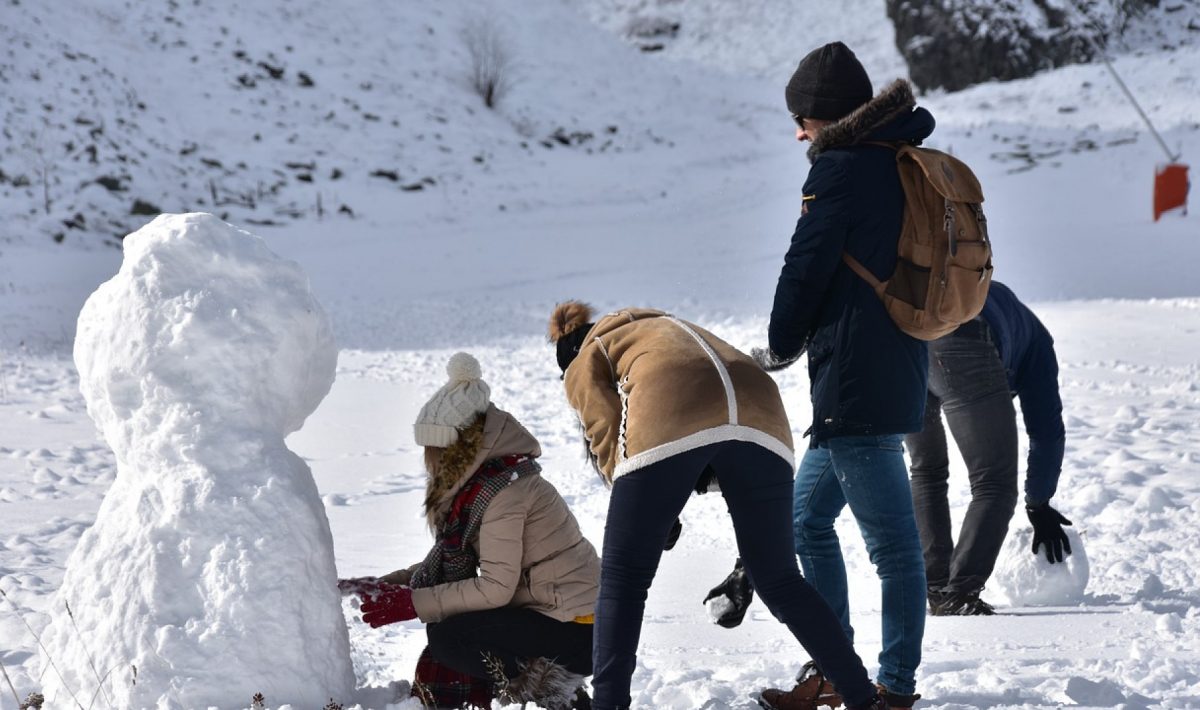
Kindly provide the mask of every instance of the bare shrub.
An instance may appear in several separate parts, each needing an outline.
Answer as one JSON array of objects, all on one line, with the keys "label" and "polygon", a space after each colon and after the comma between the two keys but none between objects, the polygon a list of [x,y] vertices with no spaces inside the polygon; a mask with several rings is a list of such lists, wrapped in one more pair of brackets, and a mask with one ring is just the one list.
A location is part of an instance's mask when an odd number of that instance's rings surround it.
[{"label": "bare shrub", "polygon": [[491,15],[485,14],[469,18],[462,27],[461,36],[469,55],[468,77],[471,87],[480,97],[488,108],[494,108],[511,87],[513,79],[514,63],[512,50],[496,19]]},{"label": "bare shrub", "polygon": [[641,15],[633,18],[626,24],[625,34],[630,37],[646,39],[651,38],[673,38],[677,36],[681,27],[681,23],[665,17]]}]

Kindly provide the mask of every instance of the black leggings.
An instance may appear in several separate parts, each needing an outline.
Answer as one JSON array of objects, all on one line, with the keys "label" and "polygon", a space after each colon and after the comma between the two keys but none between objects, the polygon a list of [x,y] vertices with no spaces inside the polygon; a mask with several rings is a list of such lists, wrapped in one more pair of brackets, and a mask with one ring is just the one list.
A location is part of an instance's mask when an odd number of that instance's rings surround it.
[{"label": "black leggings", "polygon": [[547,658],[575,673],[586,676],[592,674],[592,624],[559,621],[527,608],[503,607],[496,609],[464,613],[427,625],[428,642],[432,656],[438,662],[453,669],[480,679],[490,679],[483,657],[484,652],[503,662],[506,677],[513,678],[519,674],[518,662],[539,657]]},{"label": "black leggings", "polygon": [[839,620],[823,597],[802,578],[795,556],[792,527],[793,470],[786,460],[767,449],[749,442],[725,441],[680,453],[617,478],[612,490],[604,536],[600,587],[596,610],[595,674],[593,680],[593,707],[599,710],[628,707],[647,592],[656,573],[670,528],[708,465],[715,472],[734,527],[740,555],[754,587],[774,617],[784,623],[850,705],[865,704],[875,696],[875,689]]}]

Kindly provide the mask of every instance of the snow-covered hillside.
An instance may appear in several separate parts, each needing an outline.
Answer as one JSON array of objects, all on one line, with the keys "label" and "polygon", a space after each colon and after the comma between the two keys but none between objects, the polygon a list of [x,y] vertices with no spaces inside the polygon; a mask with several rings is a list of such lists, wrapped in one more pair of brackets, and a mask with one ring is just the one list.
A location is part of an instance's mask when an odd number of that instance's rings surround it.
[{"label": "snow-covered hillside", "polygon": [[[579,9],[555,2],[382,5],[183,3],[161,6],[107,0],[82,6],[21,3],[5,7],[0,77],[9,93],[0,167],[10,179],[0,187],[0,295],[0,331],[0,344],[45,350],[69,345],[78,308],[120,258],[102,243],[151,219],[128,214],[137,198],[164,210],[207,209],[258,231],[306,267],[345,347],[449,345],[462,330],[481,338],[539,329],[541,304],[573,295],[611,306],[635,299],[720,316],[759,313],[772,294],[779,244],[788,237],[806,164],[782,104],[782,88],[799,54],[835,36],[849,37],[868,64],[877,86],[902,71],[882,5],[818,6],[798,15],[785,2],[755,2],[739,25],[720,2],[654,6],[682,22],[681,52],[643,52],[623,34],[636,5],[593,2]],[[1188,296],[1200,244],[1183,219],[1150,225],[1150,185],[1161,154],[1102,67],[1090,65],[1048,72],[1026,80],[921,97],[941,123],[931,143],[966,157],[983,179],[1002,277],[1027,298]],[[1117,64],[1175,149],[1200,151],[1199,49],[1123,56]],[[469,88],[464,27],[488,22],[508,41],[514,63],[512,89],[493,112]],[[59,151],[48,164],[45,193],[38,182],[37,136],[45,150]],[[1063,256],[1088,277],[1063,279],[1055,273]]]},{"label": "snow-covered hillside", "polygon": [[[106,0],[83,4],[12,3],[4,12],[0,81],[6,93],[3,168],[4,224],[0,242],[54,240],[87,245],[112,244],[158,211],[208,210],[254,226],[326,219],[341,230],[367,215],[384,222],[398,212],[440,212],[446,199],[461,210],[480,207],[470,196],[488,185],[537,194],[546,184],[543,169],[557,153],[618,153],[678,142],[674,134],[693,120],[673,107],[685,105],[691,91],[671,68],[649,63],[569,8],[546,2],[527,8],[500,3],[422,4],[292,2],[247,4],[217,0],[156,4]],[[509,52],[509,90],[490,111],[470,86],[470,47],[481,26],[490,28]],[[707,110],[728,115],[737,98],[733,81],[706,88],[706,98],[733,93]],[[426,194],[442,197],[430,211]]]},{"label": "snow-covered hillside", "polygon": [[[619,0],[429,3],[204,0],[52,2],[0,0],[0,591],[0,660],[23,695],[45,681],[33,632],[43,632],[69,556],[116,477],[115,458],[87,417],[70,354],[80,307],[121,264],[119,239],[163,211],[209,210],[264,237],[272,250],[302,265],[343,349],[332,393],[288,446],[306,458],[324,498],[341,575],[376,573],[422,557],[429,542],[418,512],[424,479],[408,427],[454,349],[478,354],[497,403],[514,411],[542,442],[546,475],[569,500],[590,540],[600,542],[608,495],[579,458],[579,443],[542,330],[554,302],[582,297],[602,309],[633,304],[662,307],[703,323],[739,346],[759,345],[808,165],[783,104],[783,87],[800,56],[823,42],[843,38],[864,61],[877,88],[906,71],[882,0],[844,2]],[[930,144],[964,157],[983,180],[999,278],[1035,307],[1057,338],[1067,410],[1068,464],[1057,501],[1082,533],[1092,572],[1087,594],[1069,608],[1005,608],[993,619],[931,619],[920,680],[923,707],[1200,707],[1200,557],[1191,541],[1200,519],[1199,360],[1200,232],[1194,212],[1151,221],[1150,187],[1162,154],[1102,65],[1080,65],[1009,82],[919,97],[940,122]],[[667,556],[652,593],[634,695],[637,707],[747,710],[753,689],[787,682],[803,657],[760,605],[732,632],[709,624],[700,601],[733,559],[732,534],[718,498],[690,502],[680,547]],[[1200,47],[1176,41],[1167,51],[1145,42],[1118,48],[1116,66],[1184,162],[1200,154]],[[424,634],[414,623],[373,631],[348,618],[360,693],[340,701],[383,710],[411,671]],[[482,24],[500,33],[512,54],[511,90],[490,110],[469,85],[468,30]],[[845,521],[859,635],[868,662],[878,649],[878,602],[869,563],[851,524]],[[806,375],[795,367],[778,377],[798,435],[808,417]],[[952,506],[961,515],[968,485],[957,467]],[[0,691],[0,710],[16,706]]]}]

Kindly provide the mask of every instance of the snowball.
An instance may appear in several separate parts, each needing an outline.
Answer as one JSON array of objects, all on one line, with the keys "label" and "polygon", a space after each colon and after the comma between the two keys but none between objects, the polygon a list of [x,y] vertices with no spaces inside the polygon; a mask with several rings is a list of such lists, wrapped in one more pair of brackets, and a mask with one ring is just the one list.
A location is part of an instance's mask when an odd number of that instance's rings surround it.
[{"label": "snowball", "polygon": [[733,601],[727,596],[722,594],[707,601],[705,604],[710,621],[717,624],[721,618],[733,611],[734,607]]},{"label": "snowball", "polygon": [[1167,636],[1172,636],[1180,634],[1184,631],[1180,617],[1177,614],[1169,613],[1161,615],[1156,619],[1155,626],[1160,635]]},{"label": "snowball", "polygon": [[1136,595],[1136,599],[1144,601],[1161,599],[1165,594],[1165,587],[1158,575],[1153,573],[1148,573],[1144,579],[1141,587],[1139,591]]},{"label": "snowball", "polygon": [[312,297],[307,279],[297,264],[274,256],[262,239],[235,228],[208,214],[163,215],[124,240],[125,259],[118,274],[92,294],[80,315],[74,352],[88,411],[114,449],[130,449],[129,436],[151,429],[147,417],[188,416],[202,433],[214,425],[226,430],[241,426],[283,435],[297,430],[331,388],[337,354],[326,315]]},{"label": "snowball", "polygon": [[1072,553],[1061,563],[1050,564],[1045,557],[1044,547],[1039,546],[1037,555],[1030,553],[1033,530],[1029,527],[1011,531],[1005,543],[991,580],[997,589],[1006,596],[1010,606],[1061,606],[1082,604],[1089,576],[1089,564],[1081,537],[1072,527],[1064,527]]},{"label": "snowball", "polygon": [[1161,487],[1157,486],[1150,486],[1142,490],[1135,501],[1134,508],[1152,514],[1156,514],[1161,513],[1168,509],[1176,507],[1169,493]]},{"label": "snowball", "polygon": [[482,375],[480,363],[473,356],[464,352],[457,352],[448,360],[447,371],[451,382],[461,382],[481,379]]},{"label": "snowball", "polygon": [[1117,422],[1138,423],[1141,421],[1141,416],[1137,408],[1131,405],[1121,405],[1115,412],[1113,417]]},{"label": "snowball", "polygon": [[46,653],[66,678],[47,672],[45,692],[49,707],[72,707],[71,694],[85,702],[97,692],[97,676],[110,670],[103,691],[115,707],[242,707],[257,691],[278,703],[317,708],[331,698],[345,698],[355,687],[347,631],[341,610],[330,530],[311,472],[284,444],[284,436],[299,428],[332,386],[337,354],[329,322],[298,265],[272,254],[262,239],[205,214],[163,215],[125,239],[121,270],[89,298],[80,315],[74,353],[88,410],[116,455],[119,470],[94,523],[71,554],[45,636]]},{"label": "snowball", "polygon": [[1092,681],[1079,676],[1072,676],[1068,680],[1067,686],[1065,691],[1067,696],[1077,704],[1098,707],[1114,707],[1125,702],[1127,698],[1119,685],[1110,680]]}]

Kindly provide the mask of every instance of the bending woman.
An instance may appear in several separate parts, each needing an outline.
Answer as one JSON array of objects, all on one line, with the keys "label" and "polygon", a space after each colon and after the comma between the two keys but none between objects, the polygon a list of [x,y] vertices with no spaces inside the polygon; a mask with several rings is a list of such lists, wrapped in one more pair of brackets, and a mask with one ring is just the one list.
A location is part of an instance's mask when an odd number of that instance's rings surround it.
[{"label": "bending woman", "polygon": [[[660,311],[628,308],[592,322],[591,311],[585,304],[570,301],[557,307],[549,323],[569,403],[579,416],[596,470],[612,487],[604,535],[600,592],[596,607],[593,692],[595,710],[630,708],[630,690],[646,597],[673,524],[706,470],[711,470],[727,503],[742,560],[755,588],[774,616],[785,624],[823,673],[785,697],[759,697],[765,707],[811,710],[818,705],[845,705],[851,710],[886,708],[830,606],[800,575],[792,544],[792,434],[775,382],[755,361],[704,329]],[[823,678],[831,680],[840,696],[832,693]]]}]

